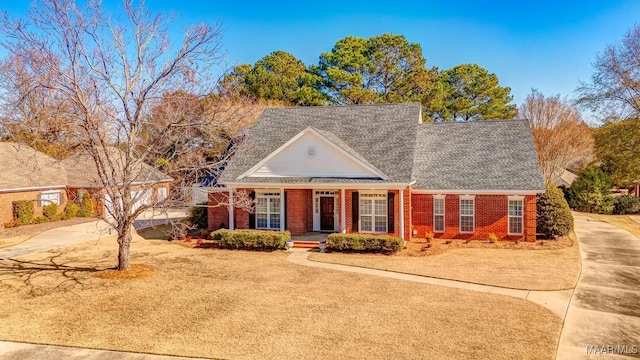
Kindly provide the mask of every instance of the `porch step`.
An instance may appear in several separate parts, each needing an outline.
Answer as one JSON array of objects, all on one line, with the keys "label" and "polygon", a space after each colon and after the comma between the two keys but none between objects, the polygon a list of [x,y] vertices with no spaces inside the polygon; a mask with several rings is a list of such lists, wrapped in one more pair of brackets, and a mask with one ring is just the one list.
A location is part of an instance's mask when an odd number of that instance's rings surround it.
[{"label": "porch step", "polygon": [[318,247],[319,243],[318,241],[298,241],[294,240],[294,244],[293,247],[296,248],[313,248]]}]

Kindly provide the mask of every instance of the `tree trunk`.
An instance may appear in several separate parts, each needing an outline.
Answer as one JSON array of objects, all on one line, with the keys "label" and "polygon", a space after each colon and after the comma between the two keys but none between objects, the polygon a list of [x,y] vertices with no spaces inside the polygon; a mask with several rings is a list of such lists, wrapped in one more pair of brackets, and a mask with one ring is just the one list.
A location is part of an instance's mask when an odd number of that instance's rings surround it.
[{"label": "tree trunk", "polygon": [[118,260],[118,265],[117,270],[126,270],[130,268],[130,252],[131,232],[130,227],[126,227],[118,236],[117,240],[119,245]]}]

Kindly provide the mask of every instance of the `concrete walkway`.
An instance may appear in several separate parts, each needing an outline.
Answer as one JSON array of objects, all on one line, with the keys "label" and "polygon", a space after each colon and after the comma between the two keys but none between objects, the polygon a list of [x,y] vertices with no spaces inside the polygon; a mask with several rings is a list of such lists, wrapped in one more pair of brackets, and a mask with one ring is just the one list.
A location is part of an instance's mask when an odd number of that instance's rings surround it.
[{"label": "concrete walkway", "polygon": [[293,249],[293,251],[287,258],[288,261],[299,265],[325,269],[349,272],[415,282],[419,283],[449,287],[481,292],[497,294],[510,296],[530,301],[540,305],[550,310],[562,319],[564,319],[573,290],[547,291],[534,291],[513,289],[437,278],[368,268],[353,266],[312,261],[308,260],[309,253],[307,249]]},{"label": "concrete walkway", "polygon": [[[640,359],[640,239],[625,230],[578,213],[574,213],[576,235],[579,239],[582,261],[582,273],[569,306],[560,340],[557,359],[590,359],[594,355],[587,355],[587,346],[612,346],[611,351],[607,350],[606,359],[613,359],[634,357]],[[625,349],[627,356],[619,356]]]},{"label": "concrete walkway", "polygon": [[185,360],[194,358],[177,357],[138,353],[133,353],[79,348],[23,343],[0,341],[0,358],[4,359],[19,360],[36,359],[59,360],[73,359],[92,360]]},{"label": "concrete walkway", "polygon": [[69,226],[65,226],[45,231],[28,239],[21,243],[13,246],[0,249],[0,259],[8,259],[49,250],[60,247],[78,244],[89,241],[94,241],[109,235],[109,225],[103,221],[99,220]]}]

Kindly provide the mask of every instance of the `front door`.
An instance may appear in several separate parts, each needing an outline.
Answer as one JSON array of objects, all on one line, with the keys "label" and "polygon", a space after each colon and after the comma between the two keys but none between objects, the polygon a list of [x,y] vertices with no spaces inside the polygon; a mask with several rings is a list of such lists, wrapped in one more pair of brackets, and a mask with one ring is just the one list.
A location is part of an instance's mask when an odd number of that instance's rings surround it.
[{"label": "front door", "polygon": [[334,197],[320,197],[320,231],[334,231]]}]

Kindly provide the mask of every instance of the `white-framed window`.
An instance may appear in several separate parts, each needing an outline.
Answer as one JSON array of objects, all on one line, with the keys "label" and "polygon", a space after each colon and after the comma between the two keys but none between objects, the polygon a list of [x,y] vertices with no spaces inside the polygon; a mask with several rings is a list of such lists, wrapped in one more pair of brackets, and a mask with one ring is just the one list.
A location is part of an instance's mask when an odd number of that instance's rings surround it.
[{"label": "white-framed window", "polygon": [[445,232],[445,195],[434,195],[433,206],[434,206],[433,211],[434,214],[433,225],[434,232]]},{"label": "white-framed window", "polygon": [[524,197],[520,196],[508,196],[508,234],[519,235],[523,234],[523,219]]},{"label": "white-framed window", "polygon": [[280,229],[281,215],[280,213],[281,209],[281,205],[280,192],[267,192],[263,193],[256,193],[256,228],[261,229]]},{"label": "white-framed window", "polygon": [[168,194],[167,189],[166,187],[161,187],[157,188],[157,202],[161,202],[167,199]]},{"label": "white-framed window", "polygon": [[466,195],[460,197],[460,233],[473,233],[475,229],[475,197]]},{"label": "white-framed window", "polygon": [[42,207],[46,206],[52,203],[54,203],[58,205],[60,205],[60,191],[44,191],[40,193],[39,198],[39,206]]},{"label": "white-framed window", "polygon": [[359,192],[359,202],[360,232],[387,233],[387,192]]}]

